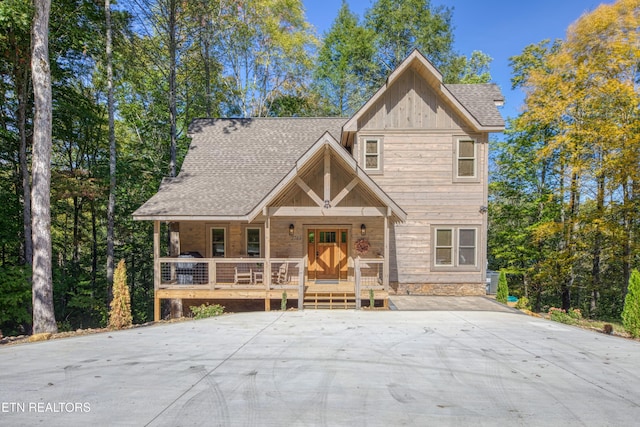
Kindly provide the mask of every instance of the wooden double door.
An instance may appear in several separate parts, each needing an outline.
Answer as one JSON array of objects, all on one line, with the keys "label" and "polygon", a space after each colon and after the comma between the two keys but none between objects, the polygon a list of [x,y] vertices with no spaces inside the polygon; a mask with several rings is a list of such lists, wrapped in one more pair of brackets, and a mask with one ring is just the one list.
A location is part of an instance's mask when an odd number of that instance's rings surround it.
[{"label": "wooden double door", "polygon": [[309,258],[308,278],[311,280],[332,280],[347,279],[347,266],[348,230],[339,228],[315,228],[307,230],[308,260]]}]

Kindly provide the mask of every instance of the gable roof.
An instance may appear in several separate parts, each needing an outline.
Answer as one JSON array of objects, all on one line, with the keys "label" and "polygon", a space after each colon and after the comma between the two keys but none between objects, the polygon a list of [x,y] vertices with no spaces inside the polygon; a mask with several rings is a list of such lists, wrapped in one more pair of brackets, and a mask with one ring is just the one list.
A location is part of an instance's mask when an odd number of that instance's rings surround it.
[{"label": "gable roof", "polygon": [[391,73],[384,84],[347,122],[343,128],[344,131],[351,132],[357,131],[358,121],[378,100],[397,79],[407,70],[413,66],[419,73],[447,103],[454,107],[470,126],[477,131],[496,132],[504,130],[505,124],[498,110],[496,105],[503,102],[504,98],[496,84],[458,84],[444,85],[441,74],[426,57],[415,48],[410,55]]},{"label": "gable roof", "polygon": [[247,216],[277,184],[290,172],[292,167],[326,131],[339,140],[345,118],[239,118],[233,119],[196,119],[190,126],[189,130],[192,140],[178,177],[163,180],[157,193],[133,213],[134,218],[167,220],[178,219],[224,219]]},{"label": "gable roof", "polygon": [[255,208],[249,216],[250,222],[289,185],[294,181],[298,174],[309,161],[327,148],[331,149],[337,156],[353,173],[366,188],[372,192],[391,212],[397,219],[402,221],[406,220],[407,215],[369,176],[362,168],[360,168],[355,160],[339,143],[329,132],[325,132],[297,161],[289,172],[280,182],[277,186],[273,188]]}]

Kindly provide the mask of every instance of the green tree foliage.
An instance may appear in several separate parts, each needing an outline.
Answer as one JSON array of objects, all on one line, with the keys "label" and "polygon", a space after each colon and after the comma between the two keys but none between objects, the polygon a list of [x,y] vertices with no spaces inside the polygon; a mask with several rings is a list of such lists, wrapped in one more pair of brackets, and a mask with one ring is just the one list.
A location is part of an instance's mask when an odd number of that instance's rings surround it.
[{"label": "green tree foliage", "polygon": [[116,268],[114,275],[113,294],[113,298],[110,305],[109,320],[109,327],[115,329],[120,329],[131,326],[132,322],[130,295],[129,288],[127,284],[127,278],[126,265],[124,260],[120,260]]},{"label": "green tree foliage", "polygon": [[496,301],[506,304],[508,300],[509,292],[506,276],[505,272],[501,270],[499,276],[497,288]]},{"label": "green tree foliage", "polygon": [[31,321],[31,314],[30,310],[31,300],[31,288],[28,280],[29,272],[26,272],[22,267],[2,266],[0,269],[0,308],[0,329],[4,335],[9,335],[28,332]]},{"label": "green tree foliage", "polygon": [[622,320],[624,328],[634,337],[640,337],[640,272],[637,270],[633,270],[630,277],[628,288],[628,292],[625,298],[624,308],[622,314]]},{"label": "green tree foliage", "polygon": [[374,43],[375,33],[369,28],[365,28],[359,24],[357,15],[351,12],[344,0],[335,20],[323,39],[323,43],[319,52],[318,61],[315,71],[315,81],[323,101],[325,113],[330,115],[345,116],[352,114],[365,102],[371,91],[373,76],[371,71],[375,68],[373,60],[375,52]]},{"label": "green tree foliage", "polygon": [[592,12],[584,15],[569,28],[566,40],[551,43],[546,41],[525,48],[522,54],[510,59],[514,70],[513,85],[526,89],[526,111],[512,122],[507,143],[500,145],[494,158],[497,172],[491,186],[490,268],[515,267],[519,270],[523,285],[533,292],[534,307],[560,304],[565,311],[572,307],[580,307],[593,316],[619,316],[631,268],[637,263],[638,247],[633,237],[638,231],[638,202],[640,147],[637,130],[640,124],[637,106],[640,102],[637,86],[640,57],[638,27],[640,20],[640,6],[636,0],[620,0],[615,3],[602,5]]}]

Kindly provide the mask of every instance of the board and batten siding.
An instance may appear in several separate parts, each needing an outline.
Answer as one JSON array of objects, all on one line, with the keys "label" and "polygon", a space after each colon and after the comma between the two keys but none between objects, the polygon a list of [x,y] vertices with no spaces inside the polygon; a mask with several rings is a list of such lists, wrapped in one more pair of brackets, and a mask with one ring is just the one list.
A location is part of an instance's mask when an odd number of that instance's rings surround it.
[{"label": "board and batten siding", "polygon": [[443,130],[460,129],[464,126],[462,118],[454,112],[452,108],[444,102],[432,87],[426,82],[422,76],[413,69],[409,69],[396,80],[375,103],[358,120],[358,130],[404,129],[418,129]]},{"label": "board and batten siding", "polygon": [[[487,217],[480,208],[487,205],[488,159],[488,134],[472,132],[460,116],[453,111],[415,70],[410,69],[390,86],[384,95],[358,121],[358,132],[354,142],[353,153],[359,164],[364,165],[363,143],[366,138],[379,138],[382,142],[381,173],[370,173],[371,178],[408,214],[405,223],[395,225],[391,231],[390,281],[399,285],[400,292],[406,284],[406,289],[421,290],[420,284],[443,285],[471,285],[474,290],[484,289],[484,271],[486,260],[486,239]],[[477,228],[477,267],[473,271],[433,270],[432,231],[434,226],[468,226]],[[477,179],[454,179],[457,140],[469,138],[477,141]]]}]

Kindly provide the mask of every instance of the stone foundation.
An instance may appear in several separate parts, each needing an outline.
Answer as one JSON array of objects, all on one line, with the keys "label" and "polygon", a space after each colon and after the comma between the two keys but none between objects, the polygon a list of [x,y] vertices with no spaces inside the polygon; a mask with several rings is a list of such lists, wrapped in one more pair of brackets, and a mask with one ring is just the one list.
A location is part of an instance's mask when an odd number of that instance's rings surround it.
[{"label": "stone foundation", "polygon": [[484,284],[476,283],[450,284],[442,284],[436,283],[424,284],[394,284],[390,287],[393,289],[390,293],[400,295],[416,295],[439,296],[481,296],[486,295],[486,287]]}]

